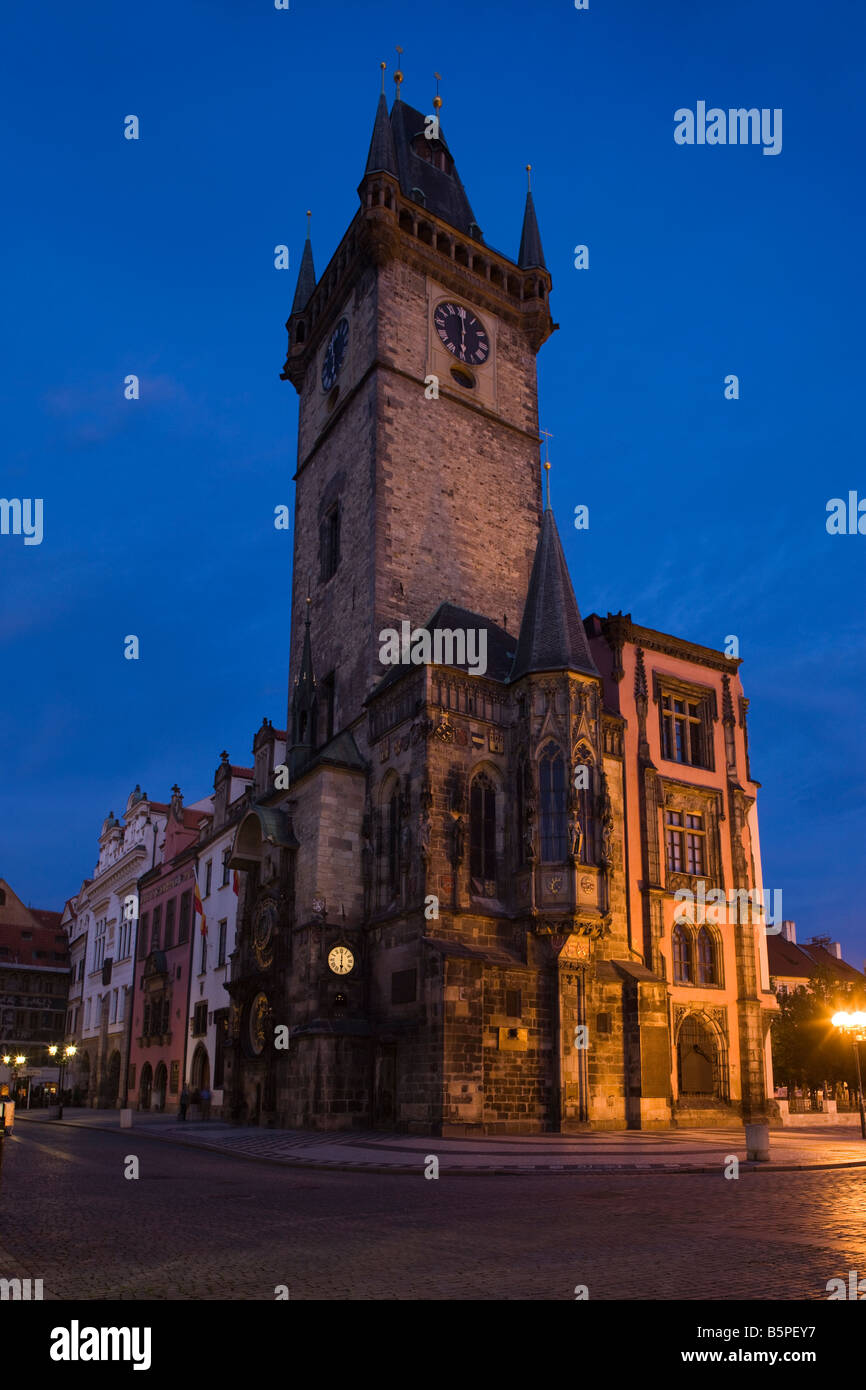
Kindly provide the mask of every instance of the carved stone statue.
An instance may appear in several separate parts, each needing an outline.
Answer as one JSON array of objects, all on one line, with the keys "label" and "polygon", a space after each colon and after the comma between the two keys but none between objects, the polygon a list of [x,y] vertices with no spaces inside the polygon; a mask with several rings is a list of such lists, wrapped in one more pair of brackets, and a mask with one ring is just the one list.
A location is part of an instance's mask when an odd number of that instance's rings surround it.
[{"label": "carved stone statue", "polygon": [[452,859],[454,864],[458,865],[462,863],[464,855],[464,848],[465,832],[462,817],[459,816],[454,819],[452,834]]},{"label": "carved stone statue", "polygon": [[532,803],[526,805],[523,830],[524,853],[527,862],[531,863],[536,860],[535,831],[534,809]]},{"label": "carved stone statue", "polygon": [[573,862],[583,862],[584,832],[576,807],[571,813],[568,820],[569,856]]},{"label": "carved stone statue", "polygon": [[424,809],[419,817],[418,844],[420,857],[425,865],[429,864],[431,849],[431,827],[429,811]]},{"label": "carved stone statue", "polygon": [[614,825],[611,803],[609,797],[605,794],[602,824],[602,854],[603,862],[607,865],[612,864],[612,840]]}]

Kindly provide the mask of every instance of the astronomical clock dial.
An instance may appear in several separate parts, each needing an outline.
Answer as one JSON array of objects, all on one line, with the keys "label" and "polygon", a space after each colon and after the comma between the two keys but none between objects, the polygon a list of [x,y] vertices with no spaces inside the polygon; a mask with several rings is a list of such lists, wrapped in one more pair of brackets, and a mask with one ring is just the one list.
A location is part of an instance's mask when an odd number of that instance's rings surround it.
[{"label": "astronomical clock dial", "polygon": [[352,971],[354,964],[354,957],[351,951],[342,945],[332,948],[328,956],[328,965],[332,972],[338,975],[346,975]]},{"label": "astronomical clock dial", "polygon": [[486,330],[478,318],[462,305],[452,302],[445,302],[437,306],[434,315],[434,323],[437,333],[447,350],[461,362],[471,365],[481,365],[486,362],[490,352],[490,341]]},{"label": "astronomical clock dial", "polygon": [[322,389],[327,392],[334,386],[345,359],[348,344],[349,330],[348,320],[344,317],[339,321],[330,338],[325,353],[321,374]]},{"label": "astronomical clock dial", "polygon": [[271,898],[264,898],[257,904],[254,912],[252,926],[252,947],[259,969],[267,969],[273,962],[273,940],[277,924],[278,912],[277,903]]}]

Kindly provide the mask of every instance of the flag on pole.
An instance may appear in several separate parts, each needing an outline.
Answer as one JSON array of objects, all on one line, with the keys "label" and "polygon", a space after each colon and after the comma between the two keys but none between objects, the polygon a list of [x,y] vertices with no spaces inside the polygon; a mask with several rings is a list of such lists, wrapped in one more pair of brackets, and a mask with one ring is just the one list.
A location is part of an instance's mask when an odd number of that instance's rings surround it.
[{"label": "flag on pole", "polygon": [[196,880],[195,888],[194,903],[194,911],[201,916],[201,926],[200,928],[202,936],[207,936],[206,918],[204,913],[202,901],[198,884]]},{"label": "flag on pole", "polygon": [[238,871],[236,868],[233,873],[233,890],[235,895],[239,895],[239,882]]}]

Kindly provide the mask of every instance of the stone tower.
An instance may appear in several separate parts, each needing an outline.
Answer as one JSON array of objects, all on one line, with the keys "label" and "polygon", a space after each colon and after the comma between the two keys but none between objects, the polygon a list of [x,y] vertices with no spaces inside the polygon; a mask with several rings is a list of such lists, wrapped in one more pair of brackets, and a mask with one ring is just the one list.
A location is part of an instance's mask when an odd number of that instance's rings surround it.
[{"label": "stone tower", "polygon": [[[318,280],[308,237],[298,275],[283,375],[300,393],[289,695],[286,731],[264,725],[255,739],[256,792],[237,832],[231,864],[242,871],[226,1075],[227,1111],[240,1120],[326,1128],[361,1126],[452,1133],[656,1126],[762,1113],[767,1082],[768,977],[756,934],[698,936],[673,950],[674,884],[753,881],[760,862],[744,725],[718,719],[741,695],[736,661],[613,616],[581,618],[550,504],[541,506],[535,355],[551,332],[550,286],[531,194],[527,195],[518,255],[512,260],[486,245],[438,121],[405,104],[399,93],[390,113],[380,97],[355,217]],[[743,804],[733,851],[722,833],[725,769],[735,769]],[[672,766],[684,748],[698,772]],[[400,632],[397,655],[382,638]]]}]

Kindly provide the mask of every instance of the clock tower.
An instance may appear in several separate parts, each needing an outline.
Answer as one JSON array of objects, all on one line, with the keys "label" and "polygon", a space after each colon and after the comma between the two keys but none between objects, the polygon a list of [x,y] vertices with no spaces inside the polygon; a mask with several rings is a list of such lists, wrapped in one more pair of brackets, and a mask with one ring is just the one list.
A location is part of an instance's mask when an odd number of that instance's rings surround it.
[{"label": "clock tower", "polygon": [[550,286],[530,194],[516,263],[486,244],[439,123],[401,100],[399,73],[397,99],[389,115],[384,95],[379,99],[357,213],[317,282],[308,238],[289,321],[289,347],[283,375],[300,393],[291,650],[292,689],[301,667],[305,618],[311,619],[319,678],[328,678],[326,710],[320,694],[318,716],[334,732],[354,723],[372,686],[384,673],[378,659],[381,629],[425,624],[443,600],[492,616],[516,633],[522,611],[540,523],[536,354],[553,329],[548,304]]}]

